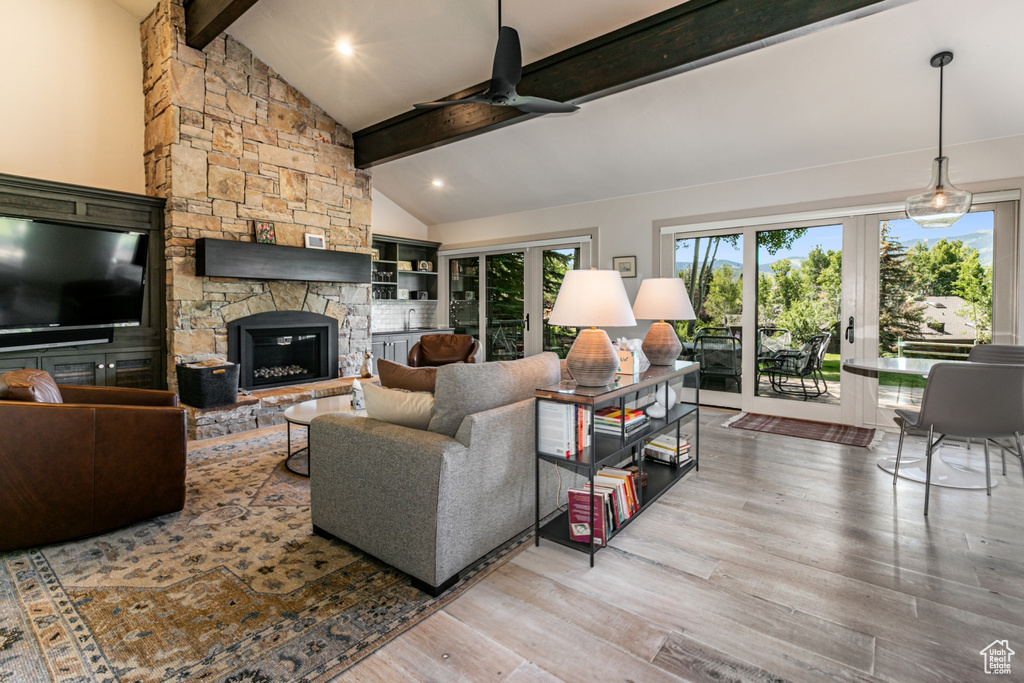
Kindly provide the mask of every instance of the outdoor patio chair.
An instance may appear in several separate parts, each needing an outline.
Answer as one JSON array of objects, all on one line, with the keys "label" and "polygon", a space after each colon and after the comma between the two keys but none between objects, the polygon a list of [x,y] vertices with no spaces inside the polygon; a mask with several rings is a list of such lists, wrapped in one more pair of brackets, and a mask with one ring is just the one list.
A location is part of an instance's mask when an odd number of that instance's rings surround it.
[{"label": "outdoor patio chair", "polygon": [[[831,337],[829,333],[814,335],[801,349],[779,351],[773,356],[772,361],[763,371],[768,376],[772,389],[778,393],[790,395],[801,395],[805,401],[812,397],[819,397],[828,390],[822,371],[823,360]],[[813,381],[813,390],[808,385],[807,380]],[[796,387],[795,382],[799,378],[800,386]]]},{"label": "outdoor patio chair", "polygon": [[741,349],[739,340],[731,336],[705,335],[699,335],[695,340],[695,357],[700,366],[700,380],[702,389],[709,378],[722,378],[727,388],[729,378],[738,386],[741,373]]},{"label": "outdoor patio chair", "polygon": [[792,342],[791,331],[784,328],[767,327],[758,329],[757,344],[757,362],[758,378],[765,369],[772,364],[776,354],[782,351],[791,350]]}]

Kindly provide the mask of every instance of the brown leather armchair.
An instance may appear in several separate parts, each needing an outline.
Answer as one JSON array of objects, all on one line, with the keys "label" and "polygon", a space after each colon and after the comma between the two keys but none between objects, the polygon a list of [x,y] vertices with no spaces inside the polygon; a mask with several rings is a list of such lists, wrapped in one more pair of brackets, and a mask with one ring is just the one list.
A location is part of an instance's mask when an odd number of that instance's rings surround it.
[{"label": "brown leather armchair", "polygon": [[470,335],[452,334],[424,334],[420,339],[410,350],[408,358],[408,365],[412,367],[439,366],[460,362],[473,363],[480,348],[479,341]]},{"label": "brown leather armchair", "polygon": [[0,423],[5,427],[0,446],[0,551],[44,544],[102,532],[183,509],[185,498],[186,445],[185,416],[174,392],[134,389],[57,385],[46,372],[35,370],[17,370],[0,376]]}]

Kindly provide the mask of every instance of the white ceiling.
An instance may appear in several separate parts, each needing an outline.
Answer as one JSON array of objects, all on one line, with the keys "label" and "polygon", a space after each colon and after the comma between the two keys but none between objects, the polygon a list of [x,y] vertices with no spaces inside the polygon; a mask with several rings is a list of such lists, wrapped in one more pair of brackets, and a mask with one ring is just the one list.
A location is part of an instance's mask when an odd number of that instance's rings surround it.
[{"label": "white ceiling", "polygon": [[[435,224],[802,169],[918,150],[933,150],[936,143],[938,73],[927,64],[931,54],[951,48],[957,57],[946,70],[946,141],[949,145],[1024,134],[1024,66],[1016,47],[1024,20],[1022,0],[919,0],[586,104],[576,114],[545,116],[373,168],[373,186],[425,223]],[[488,78],[495,40],[497,3],[484,0],[377,0],[373,2],[326,0],[261,0],[228,31],[347,128],[355,130],[411,109],[411,103],[437,98]],[[504,23],[519,29],[526,64],[674,5],[679,0],[505,0]],[[339,38],[349,39],[357,53],[347,60],[333,48]],[[447,183],[440,191],[429,182],[438,177]]]},{"label": "white ceiling", "polygon": [[156,0],[111,0],[116,4],[140,21],[140,22],[147,17],[156,5]]}]

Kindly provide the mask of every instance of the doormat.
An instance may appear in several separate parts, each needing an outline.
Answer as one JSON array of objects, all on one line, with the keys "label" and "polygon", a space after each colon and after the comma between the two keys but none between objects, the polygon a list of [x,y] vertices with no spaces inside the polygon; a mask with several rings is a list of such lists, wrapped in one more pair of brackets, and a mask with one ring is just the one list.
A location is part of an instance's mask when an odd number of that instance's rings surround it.
[{"label": "doormat", "polygon": [[532,531],[512,540],[478,564],[454,587],[435,599],[411,586],[408,576],[349,545],[312,535],[308,480],[284,470],[286,446],[283,432],[189,452],[185,510],[90,538],[0,554],[0,681],[26,683],[201,681],[263,683],[330,679],[438,610],[528,545]]},{"label": "doormat", "polygon": [[723,426],[760,432],[862,447],[872,449],[879,445],[884,437],[884,433],[880,430],[796,419],[746,413],[740,413],[727,421]]}]

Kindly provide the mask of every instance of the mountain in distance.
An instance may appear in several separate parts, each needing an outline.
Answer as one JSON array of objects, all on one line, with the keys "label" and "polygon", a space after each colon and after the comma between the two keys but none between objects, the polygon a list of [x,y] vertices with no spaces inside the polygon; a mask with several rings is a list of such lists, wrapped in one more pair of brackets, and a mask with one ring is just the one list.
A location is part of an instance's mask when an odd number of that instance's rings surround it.
[{"label": "mountain in distance", "polygon": [[[992,230],[983,230],[947,239],[954,241],[959,240],[966,246],[976,249],[979,253],[979,261],[984,266],[991,266],[993,256],[992,251],[993,239]],[[934,239],[927,239],[917,238],[904,241],[899,240],[907,250],[923,241],[929,248],[944,237],[939,232]]]},{"label": "mountain in distance", "polygon": [[[711,270],[717,270],[724,265],[728,265],[732,268],[734,272],[739,273],[742,271],[742,264],[736,261],[724,259],[716,259]],[[807,259],[803,257],[792,257],[788,259],[796,270],[799,268],[802,262]],[[683,262],[677,261],[675,265],[677,273],[685,268],[692,266],[692,261]],[[759,264],[758,272],[771,272],[771,267],[773,262]]]}]

